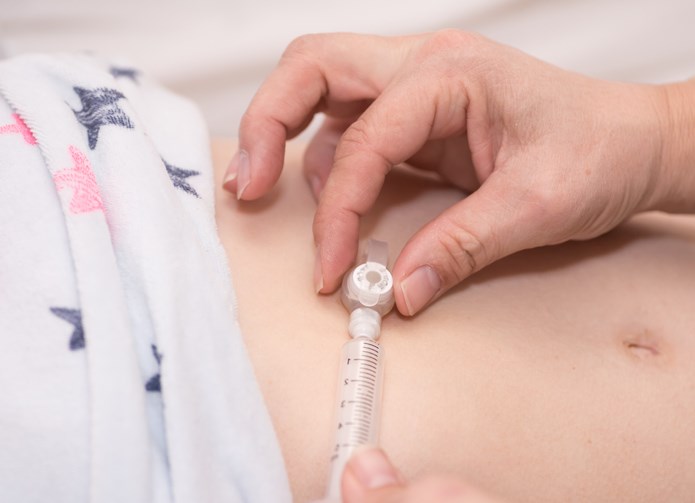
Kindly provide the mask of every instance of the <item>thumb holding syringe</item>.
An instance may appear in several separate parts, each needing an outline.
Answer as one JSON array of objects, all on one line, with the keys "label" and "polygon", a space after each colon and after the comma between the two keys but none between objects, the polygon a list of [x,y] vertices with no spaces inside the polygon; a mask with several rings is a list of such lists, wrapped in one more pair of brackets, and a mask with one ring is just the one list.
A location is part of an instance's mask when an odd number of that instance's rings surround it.
[{"label": "thumb holding syringe", "polygon": [[454,477],[430,476],[420,478],[408,483],[392,464],[384,452],[377,448],[367,448],[357,452],[349,461],[343,474],[342,489],[342,503],[498,503],[502,501]]}]

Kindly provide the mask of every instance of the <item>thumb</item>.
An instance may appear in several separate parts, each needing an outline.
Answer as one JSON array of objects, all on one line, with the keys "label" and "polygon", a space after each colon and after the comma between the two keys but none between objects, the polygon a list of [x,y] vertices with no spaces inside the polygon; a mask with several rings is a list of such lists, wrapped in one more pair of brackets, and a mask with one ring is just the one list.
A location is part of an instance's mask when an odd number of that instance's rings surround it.
[{"label": "thumb", "polygon": [[411,483],[407,483],[390,462],[384,452],[376,448],[368,448],[357,452],[346,465],[342,482],[342,503],[502,503],[498,499],[456,478],[448,476],[428,476],[417,479]]},{"label": "thumb", "polygon": [[[398,309],[404,315],[412,316],[434,300],[472,274],[499,259],[520,250],[551,243],[550,213],[540,199],[510,180],[510,174],[496,171],[492,173],[479,189],[455,205],[447,209],[417,232],[407,243],[394,265],[393,273],[396,282],[394,292]],[[524,184],[528,187],[529,181],[525,180]]]},{"label": "thumb", "polygon": [[404,491],[404,480],[381,449],[373,447],[365,447],[355,452],[346,465],[343,473],[341,490],[343,503],[365,503],[374,502],[387,503],[401,501],[401,497]]}]

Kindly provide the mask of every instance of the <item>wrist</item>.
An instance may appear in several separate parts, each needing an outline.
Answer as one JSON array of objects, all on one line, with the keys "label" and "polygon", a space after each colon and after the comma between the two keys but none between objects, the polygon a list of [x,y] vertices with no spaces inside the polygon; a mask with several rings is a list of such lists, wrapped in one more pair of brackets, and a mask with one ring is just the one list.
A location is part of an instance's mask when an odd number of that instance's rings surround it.
[{"label": "wrist", "polygon": [[695,213],[695,80],[688,81],[659,86],[655,89],[660,95],[658,109],[660,128],[661,153],[656,171],[658,176],[659,196],[653,209],[677,213]]}]

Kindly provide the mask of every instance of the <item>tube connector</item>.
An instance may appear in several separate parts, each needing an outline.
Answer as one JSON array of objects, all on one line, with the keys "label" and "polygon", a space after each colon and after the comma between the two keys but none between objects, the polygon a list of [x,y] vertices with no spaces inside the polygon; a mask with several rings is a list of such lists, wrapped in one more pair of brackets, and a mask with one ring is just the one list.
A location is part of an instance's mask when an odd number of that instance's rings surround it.
[{"label": "tube connector", "polygon": [[351,314],[350,319],[349,332],[352,337],[364,336],[376,341],[380,333],[381,318],[391,310],[394,304],[393,287],[393,278],[386,266],[388,259],[388,245],[383,241],[369,240],[367,247],[367,256],[365,262],[358,265],[344,276],[342,292],[342,302]]},{"label": "tube connector", "polygon": [[350,313],[350,317],[348,329],[349,333],[353,338],[362,337],[366,337],[372,340],[377,340],[380,334],[381,320],[381,315],[376,311],[370,308],[358,307]]}]

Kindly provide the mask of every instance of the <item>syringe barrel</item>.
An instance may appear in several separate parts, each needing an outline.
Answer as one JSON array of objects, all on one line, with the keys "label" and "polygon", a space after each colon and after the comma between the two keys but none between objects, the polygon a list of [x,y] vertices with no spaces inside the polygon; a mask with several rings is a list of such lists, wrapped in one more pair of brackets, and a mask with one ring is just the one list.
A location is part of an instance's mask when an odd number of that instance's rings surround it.
[{"label": "syringe barrel", "polygon": [[359,337],[346,342],[342,347],[337,396],[337,404],[335,417],[337,434],[331,461],[330,476],[327,496],[332,501],[340,501],[340,492],[342,475],[346,464],[355,449],[363,445],[374,445],[378,444],[381,404],[383,349],[378,343],[365,337]]}]

